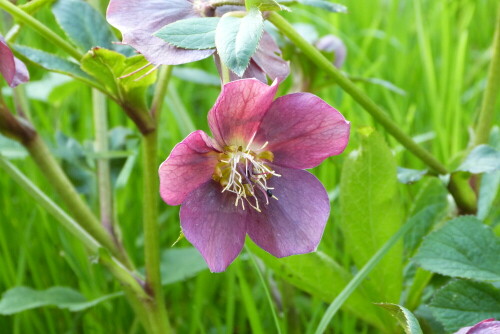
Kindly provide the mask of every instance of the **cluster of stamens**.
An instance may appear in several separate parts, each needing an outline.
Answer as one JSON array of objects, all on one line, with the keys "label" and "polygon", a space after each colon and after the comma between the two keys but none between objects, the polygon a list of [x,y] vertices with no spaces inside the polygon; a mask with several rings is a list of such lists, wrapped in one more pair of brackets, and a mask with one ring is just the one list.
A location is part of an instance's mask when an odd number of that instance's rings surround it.
[{"label": "cluster of stamens", "polygon": [[[223,188],[222,192],[230,192],[236,194],[235,206],[241,205],[245,211],[245,202],[256,211],[261,212],[261,207],[259,201],[259,197],[264,198],[267,206],[269,203],[269,198],[279,199],[273,193],[274,188],[268,186],[267,181],[274,176],[278,177],[282,176],[272,170],[266,163],[273,161],[273,154],[269,151],[261,151],[267,146],[267,142],[257,151],[261,152],[257,154],[248,148],[243,149],[243,146],[228,146],[224,148],[224,152],[219,154],[219,162],[216,166],[213,176],[214,180],[220,183]],[[261,192],[263,196],[257,196],[257,192]]]}]

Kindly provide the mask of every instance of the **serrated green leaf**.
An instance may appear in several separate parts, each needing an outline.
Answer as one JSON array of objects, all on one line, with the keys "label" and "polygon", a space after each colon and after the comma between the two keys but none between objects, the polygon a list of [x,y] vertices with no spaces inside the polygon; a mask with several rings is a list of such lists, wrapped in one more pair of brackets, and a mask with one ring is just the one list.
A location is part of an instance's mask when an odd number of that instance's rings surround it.
[{"label": "serrated green leaf", "polygon": [[[383,140],[382,136],[370,128],[364,128],[360,130],[361,136],[361,149],[352,153],[345,161],[342,172],[340,188],[340,203],[341,219],[340,226],[344,235],[345,249],[350,255],[358,268],[363,267],[388,239],[399,230],[402,223],[402,206],[399,198],[397,177],[396,172],[397,168],[393,153]],[[378,301],[398,302],[402,288],[402,243],[399,243],[389,252],[369,276],[369,281],[363,284],[370,284],[378,293]]]},{"label": "serrated green leaf", "polygon": [[447,198],[448,192],[439,178],[430,178],[422,187],[416,197],[412,206],[409,216],[409,223],[414,220],[418,220],[419,221],[412,225],[414,226],[405,236],[404,241],[405,249],[408,254],[412,254],[420,244],[425,236],[431,231],[432,227],[446,215],[448,204]]},{"label": "serrated green leaf", "polygon": [[260,41],[263,31],[264,24],[262,15],[260,11],[254,8],[249,11],[243,18],[228,16],[223,16],[217,25],[215,39],[217,50],[222,62],[233,72],[237,75],[241,77],[244,73],[249,64],[251,58],[256,51]]},{"label": "serrated green leaf", "polygon": [[447,331],[453,332],[463,327],[471,326],[485,319],[492,318],[500,319],[500,290],[486,283],[462,280],[458,280],[450,283],[438,291],[433,298],[430,306],[434,315],[444,326]]},{"label": "serrated green leaf", "polygon": [[302,4],[319,8],[332,12],[337,13],[347,13],[347,7],[343,5],[329,2],[330,1],[324,0],[297,0],[297,2]]},{"label": "serrated green leaf", "polygon": [[98,47],[110,49],[117,51],[124,48],[122,46],[113,44],[116,38],[111,30],[109,25],[101,14],[85,1],[77,0],[60,0],[51,8],[54,14],[58,23],[75,45],[83,51],[87,51],[94,47]]},{"label": "serrated green leaf", "polygon": [[389,311],[397,320],[399,324],[403,327],[406,334],[423,334],[422,330],[418,321],[411,311],[401,306],[396,304],[384,303],[379,303],[377,305]]},{"label": "serrated green leaf", "polygon": [[53,54],[48,53],[44,51],[25,46],[20,45],[16,45],[12,48],[30,61],[37,64],[42,67],[50,71],[65,74],[75,78],[79,77],[82,78],[91,79],[91,77],[79,68],[78,64],[77,64],[62,58]]},{"label": "serrated green leaf", "polygon": [[200,272],[208,269],[206,262],[204,260],[198,251],[192,247],[186,248],[170,249],[163,252],[161,258],[162,284],[167,285],[186,280],[187,279],[193,277]]},{"label": "serrated green leaf", "polygon": [[[266,266],[274,270],[275,274],[296,287],[313,295],[326,302],[331,302],[342,290],[348,283],[352,279],[352,275],[343,268],[325,253],[318,252],[283,258],[275,258],[251,242],[247,242],[252,252],[258,256],[263,260]],[[372,300],[367,297],[377,293],[366,286],[358,289],[354,292],[343,306],[347,310],[369,323],[381,329],[386,328],[384,318],[384,314],[372,304]]]},{"label": "serrated green leaf", "polygon": [[53,287],[46,290],[40,291],[27,287],[21,287],[11,289],[4,293],[0,302],[0,314],[5,315],[9,315],[36,308],[47,306],[54,306],[63,309],[67,309],[74,312],[86,309],[106,300],[122,295],[121,292],[104,296],[94,300],[89,301],[81,294],[77,291],[73,289],[65,287]]},{"label": "serrated green leaf", "polygon": [[480,145],[473,149],[466,159],[457,170],[469,172],[475,174],[484,173],[488,173],[500,170],[500,151],[490,146],[486,145]]},{"label": "serrated green leaf", "polygon": [[202,18],[191,18],[177,21],[167,25],[158,31],[154,33],[154,35],[164,40],[168,43],[181,48],[201,50],[202,49],[210,49],[215,48],[215,33],[217,25],[219,22],[220,18],[216,17],[204,17]]},{"label": "serrated green leaf", "polygon": [[500,239],[494,235],[491,229],[476,218],[472,216],[463,216],[448,222],[440,229],[430,234],[424,241],[417,254],[412,260],[427,270],[445,275],[454,277],[467,278],[485,281],[500,281],[500,261],[498,261],[498,254],[500,254]]}]

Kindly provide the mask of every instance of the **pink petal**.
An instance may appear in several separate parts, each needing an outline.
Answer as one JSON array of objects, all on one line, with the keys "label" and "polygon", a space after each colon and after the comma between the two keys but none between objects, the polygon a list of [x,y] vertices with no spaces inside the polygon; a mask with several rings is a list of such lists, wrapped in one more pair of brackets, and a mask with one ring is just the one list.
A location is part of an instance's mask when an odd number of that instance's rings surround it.
[{"label": "pink petal", "polygon": [[167,204],[172,205],[178,205],[182,203],[188,194],[212,178],[217,161],[217,152],[210,138],[202,131],[195,131],[186,137],[182,142],[175,146],[168,158],[162,164],[159,169],[160,185],[160,195]]},{"label": "pink petal", "polygon": [[209,181],[188,195],[180,210],[180,217],[182,229],[186,239],[192,243],[200,252],[206,261],[209,267],[212,272],[219,272],[224,271],[227,267],[239,254],[244,244],[246,233],[246,222],[248,211],[234,205],[235,195],[229,192],[221,193],[221,185],[213,181]]},{"label": "pink petal", "polygon": [[455,334],[499,334],[500,332],[500,321],[495,321],[495,319],[487,319],[485,320],[480,322],[472,327],[469,327],[463,328],[458,332]]},{"label": "pink petal", "polygon": [[24,63],[19,60],[20,59],[15,58],[11,50],[6,43],[3,37],[0,34],[0,72],[7,82],[10,87],[15,87],[20,84],[29,81],[29,74],[26,67]]},{"label": "pink petal", "polygon": [[[277,257],[283,257],[298,254],[302,254],[315,251],[321,239],[330,211],[330,205],[327,193],[320,181],[313,175],[306,171],[286,168],[274,167],[274,169],[281,177],[274,176],[268,181],[268,185],[275,188],[272,192],[279,200],[270,198],[268,205],[261,205],[262,213],[252,210],[248,221],[248,228],[247,232],[252,240],[263,249]],[[266,200],[262,198],[261,203]]]},{"label": "pink petal", "polygon": [[150,0],[146,1],[140,0],[111,0],[107,10],[107,19],[109,23],[121,31],[123,38],[123,42],[133,47],[147,58],[151,62],[158,65],[160,64],[175,65],[196,61],[207,57],[214,53],[214,50],[189,50],[177,48],[167,43],[161,39],[151,35],[166,25],[179,20],[195,17],[201,17],[201,14],[195,10],[192,0]]},{"label": "pink petal", "polygon": [[280,81],[282,81],[289,75],[290,71],[289,63],[281,58],[281,51],[277,45],[274,41],[269,33],[264,32],[257,50],[252,58],[256,65],[273,80],[277,79]]},{"label": "pink petal", "polygon": [[214,106],[209,112],[208,117],[209,126],[216,140],[221,146],[236,145],[240,145],[245,147],[254,135],[262,119],[272,102],[276,93],[278,87],[277,82],[270,86],[255,79],[244,79],[231,82],[225,85]]},{"label": "pink petal", "polygon": [[268,141],[269,145],[266,149],[274,153],[274,163],[286,167],[302,169],[315,167],[328,157],[342,153],[348,143],[350,130],[350,124],[338,111],[316,96],[308,93],[297,93],[281,97],[274,101],[269,110],[264,117],[255,139],[256,146]]}]

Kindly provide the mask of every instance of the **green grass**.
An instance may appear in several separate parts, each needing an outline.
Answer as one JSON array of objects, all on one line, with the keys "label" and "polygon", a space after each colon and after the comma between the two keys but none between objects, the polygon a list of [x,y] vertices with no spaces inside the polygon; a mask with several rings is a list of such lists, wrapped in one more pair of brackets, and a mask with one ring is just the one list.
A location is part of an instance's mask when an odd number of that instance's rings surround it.
[{"label": "green grass", "polygon": [[[353,76],[386,80],[405,91],[403,96],[378,85],[359,83],[365,92],[382,107],[412,136],[431,134],[423,145],[448,167],[455,168],[470,140],[469,133],[479,109],[489,61],[497,0],[414,0],[353,0],[344,3],[349,7],[349,14],[330,14],[317,9],[294,7],[294,12],[285,16],[293,21],[313,24],[321,35],[333,33],[341,37],[348,46],[348,57],[343,70]],[[6,175],[0,174],[0,293],[20,284],[42,290],[56,285],[72,287],[91,299],[120,290],[119,286],[102,267],[94,263],[77,239],[67,233]],[[268,298],[256,268],[247,256],[241,256],[224,274],[211,274],[206,271],[193,278],[166,287],[166,298],[172,322],[180,333],[275,333],[276,329]],[[117,298],[80,313],[73,313],[52,308],[35,309],[12,316],[0,316],[0,333],[143,333],[141,328],[124,298]],[[55,147],[55,132],[60,131],[86,145],[93,140],[93,130],[90,89],[80,83],[68,83],[53,94],[53,102],[31,100],[30,114],[39,131],[51,147]],[[159,161],[164,160],[175,144],[194,128],[207,130],[206,114],[220,91],[217,87],[201,86],[174,78],[170,90],[168,102],[161,119]],[[328,305],[290,285],[266,269],[263,275],[273,297],[280,296],[280,304],[273,300],[283,333],[313,333]],[[115,191],[117,215],[126,247],[137,264],[144,264],[141,218],[141,166],[137,158],[126,186]],[[352,140],[346,153],[327,161],[315,171],[330,193],[338,186],[343,158],[357,146],[356,128],[366,125],[376,125],[366,112],[336,86],[329,86],[314,92],[346,115],[353,125]],[[338,227],[338,199],[332,202],[332,215],[320,248],[347,267],[351,263],[343,249],[342,237]],[[160,214],[162,247],[168,249],[179,236],[178,207],[169,207],[162,202]],[[329,327],[328,333],[376,333],[347,312],[339,312]],[[29,158],[15,160],[16,165],[62,206],[60,201]],[[396,151],[399,165],[410,168],[424,168],[423,164],[388,136],[387,140]],[[28,28],[22,28],[19,41],[23,44],[56,51]],[[110,102],[109,113],[111,127],[125,126],[137,132],[118,107]],[[418,189],[418,185],[401,187],[403,200],[410,204]],[[212,60],[208,59],[194,66],[216,73]],[[43,10],[36,17],[55,26],[49,11]],[[42,79],[46,73],[31,66],[33,81]],[[0,20],[1,33],[5,33],[11,22],[2,16]],[[95,193],[86,196],[95,211],[98,207]],[[28,85],[20,88],[30,96],[34,91]],[[184,239],[178,246],[189,246]],[[290,86],[290,77],[283,86]],[[500,124],[498,112],[495,123]]]}]

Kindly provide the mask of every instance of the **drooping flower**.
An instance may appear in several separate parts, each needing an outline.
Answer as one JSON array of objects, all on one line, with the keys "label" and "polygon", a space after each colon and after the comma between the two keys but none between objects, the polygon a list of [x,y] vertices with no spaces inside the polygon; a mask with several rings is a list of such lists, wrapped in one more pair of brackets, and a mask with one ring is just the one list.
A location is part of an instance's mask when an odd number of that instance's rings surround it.
[{"label": "drooping flower", "polygon": [[[166,25],[176,21],[190,18],[219,16],[226,12],[221,7],[213,8],[208,0],[111,0],[107,12],[107,21],[122,32],[123,38],[123,43],[128,44],[144,55],[147,60],[156,65],[177,65],[192,62],[206,58],[215,53],[215,49],[199,50],[189,50],[176,47],[153,35],[156,32]],[[255,77],[264,82],[267,75],[273,80],[277,78],[283,80],[289,75],[289,66],[280,56],[280,50],[269,34],[264,33],[259,46],[243,76],[245,78]],[[245,9],[238,6],[239,10]],[[231,78],[237,79],[236,75]]]},{"label": "drooping flower", "polygon": [[11,50],[6,43],[6,42],[2,35],[0,35],[0,72],[7,82],[9,86],[14,87],[29,80],[29,74],[25,64],[14,56]]},{"label": "drooping flower", "polygon": [[500,321],[496,321],[495,319],[487,319],[482,321],[471,327],[465,327],[461,329],[457,332],[454,334],[499,334],[500,332]]},{"label": "drooping flower", "polygon": [[342,153],[349,139],[350,125],[340,113],[318,97],[308,93],[299,93],[287,95],[274,100],[277,89],[277,82],[270,86],[254,79],[243,79],[226,84],[215,105],[209,112],[208,120],[214,139],[201,131],[195,131],[177,145],[159,169],[161,198],[169,205],[181,205],[180,216],[181,225],[184,235],[200,252],[213,272],[223,271],[237,256],[243,247],[246,234],[260,247],[277,257],[282,257],[314,251],[319,243],[330,211],[329,199],[324,188],[317,178],[303,169],[313,168],[329,157]]},{"label": "drooping flower", "polygon": [[340,68],[344,64],[347,54],[347,50],[346,46],[342,40],[338,37],[330,34],[323,37],[316,41],[315,45],[319,50],[334,54],[334,63],[335,67]]}]

